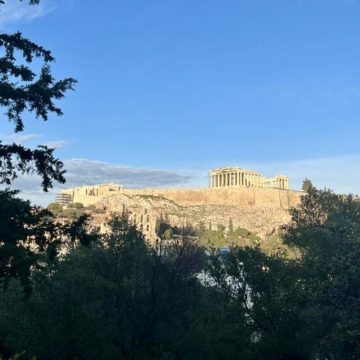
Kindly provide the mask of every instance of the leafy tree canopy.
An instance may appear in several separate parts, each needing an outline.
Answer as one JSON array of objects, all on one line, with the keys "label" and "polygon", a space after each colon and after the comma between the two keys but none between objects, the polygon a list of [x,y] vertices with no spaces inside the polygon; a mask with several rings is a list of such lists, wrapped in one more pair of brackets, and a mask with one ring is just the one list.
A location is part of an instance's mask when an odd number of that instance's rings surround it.
[{"label": "leafy tree canopy", "polygon": [[[23,113],[28,112],[32,113],[38,118],[47,121],[51,113],[62,116],[62,110],[54,103],[65,96],[66,91],[73,90],[76,83],[76,79],[70,78],[56,81],[51,73],[50,64],[55,60],[50,51],[24,37],[21,32],[11,34],[0,33],[0,48],[3,54],[0,58],[0,105],[5,111],[6,118],[13,124],[15,132],[20,132],[24,130]],[[54,149],[43,146],[32,149],[14,143],[9,145],[0,142],[0,183],[9,184],[20,174],[38,174],[42,179],[42,186],[45,191],[52,187],[53,181],[61,183],[65,182],[62,162],[55,158],[53,153]],[[42,62],[41,70],[37,72],[30,66],[35,62]],[[36,5],[40,1],[30,0],[29,5]],[[2,0],[0,5],[7,1]]]},{"label": "leafy tree canopy", "polygon": [[303,180],[302,189],[303,191],[308,192],[313,188],[313,186],[311,180],[310,180],[306,178]]}]

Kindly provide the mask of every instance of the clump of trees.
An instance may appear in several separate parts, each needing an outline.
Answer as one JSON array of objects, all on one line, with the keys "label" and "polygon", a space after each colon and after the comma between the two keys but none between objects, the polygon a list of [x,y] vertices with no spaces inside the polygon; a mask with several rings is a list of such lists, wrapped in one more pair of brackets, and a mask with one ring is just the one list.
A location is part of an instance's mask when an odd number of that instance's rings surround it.
[{"label": "clump of trees", "polygon": [[[292,210],[292,222],[283,229],[284,242],[299,255],[291,259],[282,252],[270,255],[265,253],[258,247],[233,247],[228,254],[206,251],[185,237],[182,242],[176,242],[164,253],[156,252],[134,225],[129,224],[125,216],[112,219],[109,224],[111,232],[104,235],[90,232],[83,218],[69,226],[59,239],[60,229],[55,227],[48,214],[41,214],[42,230],[54,229],[51,235],[43,236],[40,226],[29,227],[34,218],[16,219],[15,224],[24,222],[25,226],[2,234],[2,239],[7,239],[8,248],[0,246],[2,263],[0,299],[0,351],[5,358],[24,351],[23,358],[52,359],[96,358],[117,359],[239,359],[354,359],[359,357],[360,349],[359,339],[360,269],[358,261],[360,253],[360,202],[351,196],[340,196],[329,191],[312,188],[302,199],[300,207]],[[65,235],[70,244],[65,255],[56,251]],[[5,265],[3,252],[14,254]],[[18,205],[26,208],[29,204],[20,200]]]},{"label": "clump of trees", "polygon": [[91,212],[95,212],[95,211],[94,207],[86,207],[86,209],[82,203],[70,203],[65,206],[64,206],[59,203],[53,202],[55,203],[50,203],[47,207],[47,209],[51,211],[53,215],[59,218],[76,219],[86,214]]}]

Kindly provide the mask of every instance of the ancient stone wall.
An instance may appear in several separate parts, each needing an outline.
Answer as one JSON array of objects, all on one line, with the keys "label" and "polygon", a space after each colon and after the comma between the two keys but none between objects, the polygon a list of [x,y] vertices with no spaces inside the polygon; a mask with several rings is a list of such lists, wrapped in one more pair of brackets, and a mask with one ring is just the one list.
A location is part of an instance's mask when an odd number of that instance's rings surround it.
[{"label": "ancient stone wall", "polygon": [[[146,240],[152,244],[153,244],[157,241],[156,226],[159,215],[154,213],[151,208],[149,212],[147,207],[143,207],[139,209],[136,205],[134,207],[134,200],[131,205],[129,202],[130,201],[124,202],[124,197],[118,196],[116,197],[112,197],[112,199],[118,198],[118,201],[103,213],[99,215],[100,214],[94,214],[92,217],[92,223],[97,225],[100,230],[100,233],[108,233],[109,231],[108,221],[116,214],[121,215],[125,209],[126,213],[127,212],[129,223],[136,226],[138,230],[142,232]],[[105,201],[104,203],[99,202],[99,206],[103,207],[105,203],[107,207],[109,203]]]},{"label": "ancient stone wall", "polygon": [[70,194],[73,202],[78,202],[86,206],[92,205],[107,197],[121,194],[151,196],[161,197],[175,202],[180,205],[186,206],[209,205],[239,206],[243,207],[260,206],[267,206],[277,208],[287,209],[298,205],[303,192],[285,189],[244,187],[232,187],[205,189],[204,188],[194,189],[139,189],[133,190],[127,189],[123,189],[119,186],[101,186],[97,185],[92,187],[88,186],[64,190],[60,194]]},{"label": "ancient stone wall", "polygon": [[57,201],[64,204],[67,202],[81,203],[85,206],[92,205],[98,203],[102,199],[108,196],[114,195],[122,193],[122,186],[117,184],[99,184],[101,185],[87,186],[82,186],[74,188],[63,190],[57,195]]},{"label": "ancient stone wall", "polygon": [[303,192],[291,190],[270,188],[268,189],[238,187],[240,188],[198,189],[159,189],[123,190],[125,194],[132,195],[154,196],[161,197],[171,200],[182,206],[211,205],[238,206],[244,207],[259,206],[267,206],[277,208],[287,209],[298,205]]}]

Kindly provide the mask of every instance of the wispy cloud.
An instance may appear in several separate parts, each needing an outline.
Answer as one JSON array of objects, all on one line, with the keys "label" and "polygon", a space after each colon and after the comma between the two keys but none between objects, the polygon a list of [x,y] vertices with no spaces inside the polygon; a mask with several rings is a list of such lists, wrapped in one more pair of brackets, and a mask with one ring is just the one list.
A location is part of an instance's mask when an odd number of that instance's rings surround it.
[{"label": "wispy cloud", "polygon": [[198,172],[186,172],[166,170],[150,168],[140,168],[121,165],[98,161],[83,159],[72,159],[63,161],[67,172],[65,176],[67,181],[65,185],[55,187],[52,191],[45,193],[41,191],[41,180],[36,176],[22,176],[17,179],[12,187],[22,190],[21,196],[37,204],[45,205],[50,202],[54,201],[55,195],[61,188],[66,188],[84,185],[91,185],[103,183],[116,183],[121,184],[126,188],[165,187],[191,187],[197,184]]},{"label": "wispy cloud", "polygon": [[[6,135],[4,133],[1,137],[2,141],[6,144],[15,143],[21,145],[25,144],[36,145],[34,142],[40,138],[42,138],[45,136],[38,134],[16,134]],[[66,140],[43,141],[42,139],[41,144],[50,147],[48,148],[59,149],[63,148],[71,143],[71,142],[67,140]]]},{"label": "wispy cloud", "polygon": [[32,141],[35,139],[40,137],[40,135],[36,134],[11,134],[13,135],[8,135],[2,136],[4,143],[9,143],[24,144]]},{"label": "wispy cloud", "polygon": [[118,183],[131,188],[147,187],[178,186],[187,184],[194,178],[194,174],[185,173],[181,172],[149,168],[139,168],[126,166],[104,162],[84,159],[72,159],[64,162],[67,170],[66,179],[67,177],[67,186],[77,186],[85,184],[93,184],[113,182]]},{"label": "wispy cloud", "polygon": [[17,0],[8,0],[4,5],[0,6],[0,29],[3,29],[7,26],[11,24],[25,21],[26,22],[42,17],[56,9],[56,4],[54,0],[44,0],[38,5],[34,6],[30,6],[27,1],[21,2]]},{"label": "wispy cloud", "polygon": [[45,143],[44,145],[48,146],[50,148],[56,149],[60,149],[66,146],[71,143],[68,141],[62,140],[59,140],[55,141],[50,141]]}]

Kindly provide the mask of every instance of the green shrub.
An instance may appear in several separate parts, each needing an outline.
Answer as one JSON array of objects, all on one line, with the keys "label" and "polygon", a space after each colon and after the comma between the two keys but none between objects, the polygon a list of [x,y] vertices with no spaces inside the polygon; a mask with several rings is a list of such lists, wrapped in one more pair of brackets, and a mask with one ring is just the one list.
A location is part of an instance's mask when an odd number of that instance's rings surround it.
[{"label": "green shrub", "polygon": [[62,210],[63,208],[61,204],[54,202],[52,203],[51,203],[47,206],[48,210],[50,210],[54,215],[58,215]]}]

